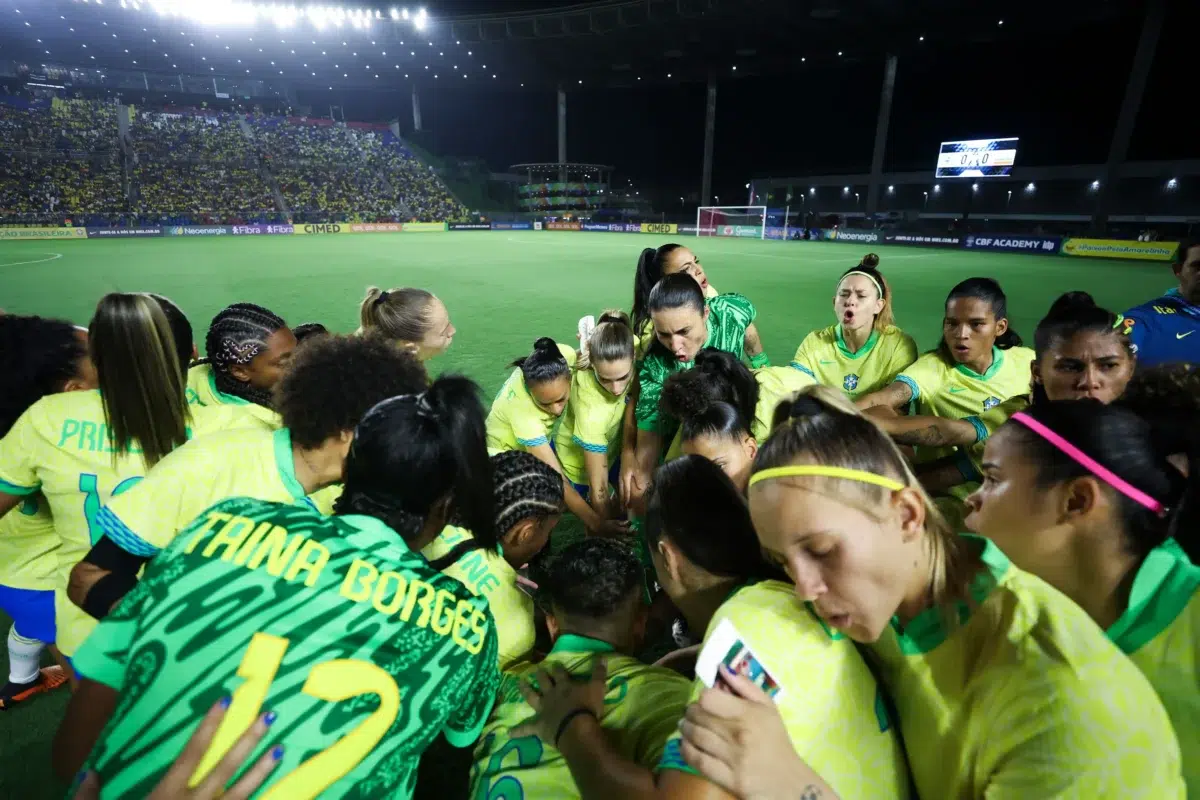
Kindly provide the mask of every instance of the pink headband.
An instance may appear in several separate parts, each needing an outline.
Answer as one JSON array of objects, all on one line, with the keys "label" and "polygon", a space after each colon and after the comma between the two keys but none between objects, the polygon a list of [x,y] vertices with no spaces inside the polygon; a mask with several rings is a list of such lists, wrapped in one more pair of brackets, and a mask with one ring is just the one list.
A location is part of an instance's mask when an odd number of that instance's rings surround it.
[{"label": "pink headband", "polygon": [[1163,504],[1130,484],[1086,454],[1081,450],[1040,422],[1023,412],[1019,412],[1010,417],[1039,435],[1066,455],[1117,491],[1156,514],[1163,515],[1167,509]]}]

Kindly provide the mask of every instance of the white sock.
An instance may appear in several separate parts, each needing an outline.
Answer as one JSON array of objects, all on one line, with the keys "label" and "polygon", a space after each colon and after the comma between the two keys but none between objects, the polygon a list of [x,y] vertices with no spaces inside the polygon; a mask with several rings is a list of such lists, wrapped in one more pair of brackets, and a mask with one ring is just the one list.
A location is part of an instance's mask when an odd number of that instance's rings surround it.
[{"label": "white sock", "polygon": [[46,644],[38,640],[25,638],[19,635],[13,625],[8,635],[7,644],[10,668],[9,675],[9,681],[15,683],[28,683],[36,679],[39,673],[41,652],[45,649]]}]

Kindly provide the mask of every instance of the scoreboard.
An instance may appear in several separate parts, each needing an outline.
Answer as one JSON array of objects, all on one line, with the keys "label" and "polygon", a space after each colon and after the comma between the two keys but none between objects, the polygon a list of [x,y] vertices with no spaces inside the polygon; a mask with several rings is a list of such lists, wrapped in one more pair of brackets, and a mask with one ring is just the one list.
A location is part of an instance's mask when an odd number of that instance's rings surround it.
[{"label": "scoreboard", "polygon": [[1019,138],[1008,138],[954,141],[941,143],[935,176],[939,178],[967,178],[1008,176],[1015,161]]}]

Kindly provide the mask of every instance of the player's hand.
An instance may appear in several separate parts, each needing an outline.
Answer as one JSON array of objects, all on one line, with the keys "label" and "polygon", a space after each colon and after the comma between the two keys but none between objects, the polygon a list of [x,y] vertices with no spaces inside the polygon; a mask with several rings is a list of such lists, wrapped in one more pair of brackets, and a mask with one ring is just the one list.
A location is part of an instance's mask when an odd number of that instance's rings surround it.
[{"label": "player's hand", "polygon": [[536,712],[535,716],[512,729],[509,737],[536,735],[544,742],[553,745],[564,718],[572,711],[579,708],[589,709],[599,720],[602,713],[606,688],[607,669],[603,658],[598,657],[593,661],[591,678],[584,680],[575,680],[559,663],[538,669],[532,681],[521,681],[520,690],[525,699]]},{"label": "player's hand", "polygon": [[[202,782],[193,788],[188,788],[188,782],[211,743],[228,708],[225,701],[219,701],[209,710],[175,762],[149,796],[149,800],[211,800],[219,797],[223,800],[245,800],[260,787],[277,765],[283,754],[282,746],[276,746],[260,757],[235,785],[226,790],[226,785],[236,772],[243,766],[274,720],[273,715],[264,714],[236,741],[231,749]],[[100,796],[100,782],[95,772],[88,772],[74,795],[74,800],[97,800]]]},{"label": "player's hand", "polygon": [[657,661],[653,666],[666,668],[677,672],[690,680],[695,677],[696,664],[702,645],[696,644],[669,652]]},{"label": "player's hand", "polygon": [[595,536],[607,538],[622,538],[627,537],[630,533],[630,525],[628,521],[624,520],[601,520],[591,532]]},{"label": "player's hand", "polygon": [[682,737],[681,752],[687,762],[705,777],[741,798],[769,800],[810,796],[804,791],[816,789],[827,793],[810,795],[833,798],[833,793],[820,778],[795,752],[780,714],[771,698],[749,679],[730,671],[722,664],[719,678],[727,687],[706,689],[697,701],[689,705],[680,726]]}]

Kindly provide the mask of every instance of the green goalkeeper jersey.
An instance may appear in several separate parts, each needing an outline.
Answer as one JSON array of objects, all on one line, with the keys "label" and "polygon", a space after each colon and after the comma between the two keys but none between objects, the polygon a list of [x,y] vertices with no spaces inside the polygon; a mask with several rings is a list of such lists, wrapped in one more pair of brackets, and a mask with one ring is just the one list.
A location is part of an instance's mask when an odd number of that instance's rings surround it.
[{"label": "green goalkeeper jersey", "polygon": [[499,686],[497,634],[485,599],[474,595],[456,580],[435,571],[392,530],[375,518],[354,515],[325,517],[306,507],[238,498],[217,503],[186,528],[148,566],[141,582],[79,649],[73,663],[82,675],[119,691],[118,706],[87,762],[100,777],[104,797],[146,797],[181,751],[203,715],[223,695],[232,695],[232,704],[192,781],[200,781],[262,712],[275,711],[278,717],[256,752],[283,745],[283,761],[255,796],[277,798],[408,798],[413,793],[419,756],[440,732],[457,748],[473,744],[487,719]]}]

